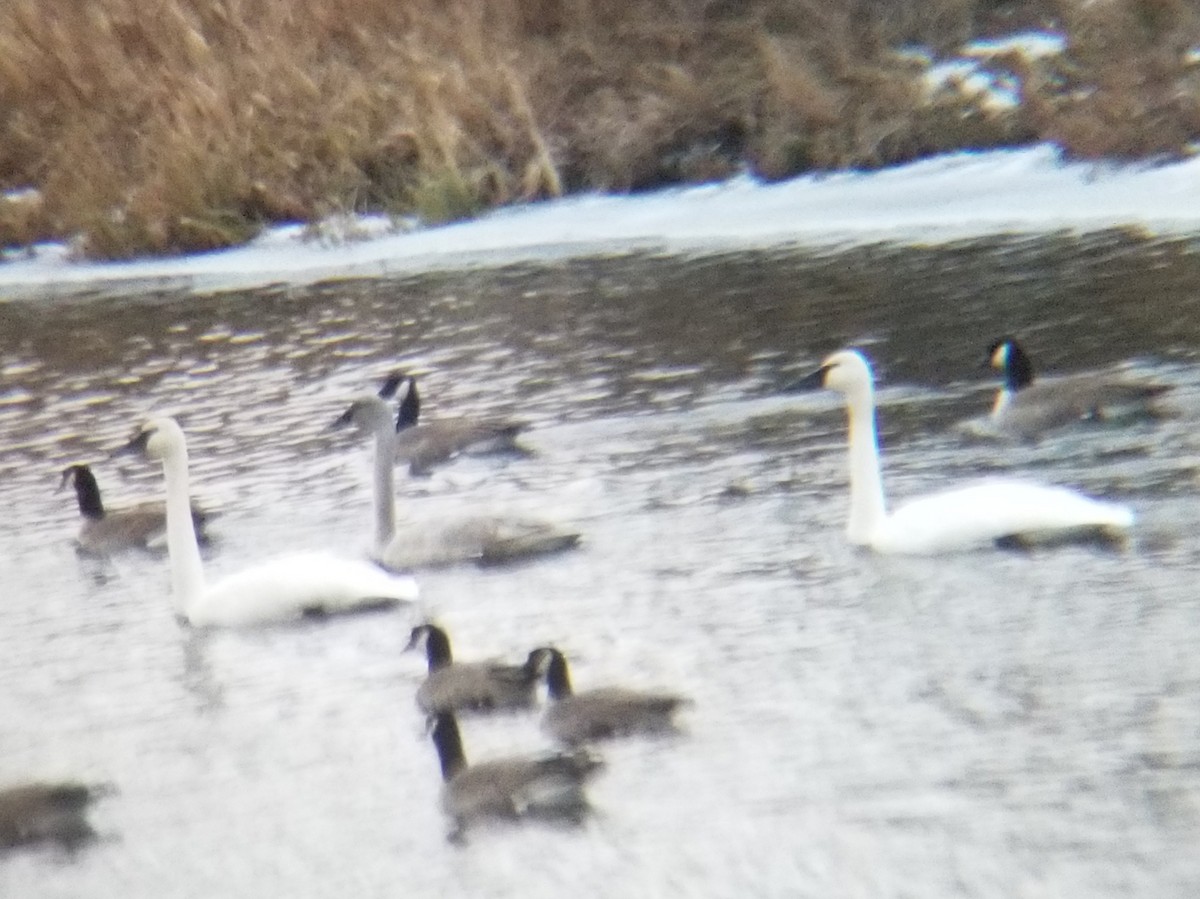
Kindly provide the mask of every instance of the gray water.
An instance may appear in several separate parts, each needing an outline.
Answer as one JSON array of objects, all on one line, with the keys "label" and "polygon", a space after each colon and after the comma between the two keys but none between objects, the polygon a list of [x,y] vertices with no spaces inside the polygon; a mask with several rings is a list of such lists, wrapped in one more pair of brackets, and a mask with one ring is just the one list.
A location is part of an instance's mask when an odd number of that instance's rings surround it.
[{"label": "gray water", "polygon": [[[837,254],[771,253],[697,259],[626,257],[214,296],[166,295],[0,304],[0,584],[0,782],[73,777],[116,787],[91,814],[101,839],[72,856],[50,848],[0,858],[0,897],[637,896],[1193,896],[1200,887],[1200,627],[1197,451],[1200,447],[1200,261],[1194,244],[1111,234],[917,248],[868,247]],[[71,496],[53,493],[65,464],[92,461],[109,504],[158,493],[162,475],[143,461],[106,459],[148,410],[178,413],[190,437],[194,493],[221,514],[207,564],[216,574],[294,546],[364,553],[370,537],[369,449],[323,427],[394,365],[421,369],[427,415],[514,414],[530,422],[530,459],[464,459],[424,480],[401,479],[401,506],[418,510],[516,506],[577,522],[586,539],[580,552],[508,570],[455,569],[421,574],[424,609],[448,627],[461,657],[518,656],[553,641],[572,658],[577,688],[612,683],[672,689],[692,697],[680,737],[605,746],[607,769],[591,791],[596,815],[579,831],[517,826],[476,831],[463,847],[447,843],[436,758],[412,699],[424,660],[400,652],[416,615],[402,612],[247,631],[188,632],[172,617],[166,559],[145,554],[81,560],[70,544],[79,523]],[[848,343],[865,348],[877,365],[886,486],[894,499],[990,471],[1027,474],[1132,504],[1140,521],[1129,546],[906,559],[871,556],[845,544],[844,416],[832,395],[783,395],[777,388]],[[1029,448],[978,440],[958,425],[987,409],[994,383],[982,364],[989,341],[1015,331],[1047,370],[1117,369],[1174,385],[1162,420],[1077,429]],[[534,715],[465,721],[466,752],[472,760],[547,748]]]}]

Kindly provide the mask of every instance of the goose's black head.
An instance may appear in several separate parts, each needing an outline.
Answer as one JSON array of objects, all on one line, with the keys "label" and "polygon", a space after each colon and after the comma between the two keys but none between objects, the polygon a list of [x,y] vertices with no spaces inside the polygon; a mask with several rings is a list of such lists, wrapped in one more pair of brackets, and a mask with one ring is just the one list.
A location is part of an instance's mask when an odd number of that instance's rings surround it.
[{"label": "goose's black head", "polygon": [[402,386],[407,387],[401,399],[396,420],[396,431],[399,432],[407,428],[415,426],[419,422],[420,408],[420,399],[415,377],[398,370],[389,374],[379,389],[378,394],[381,398],[388,400],[396,396]]},{"label": "goose's black head", "polygon": [[1004,374],[1004,387],[1014,393],[1034,383],[1034,369],[1031,361],[1017,340],[1011,336],[1005,336],[993,342],[988,349],[989,364]]},{"label": "goose's black head", "polygon": [[413,627],[405,651],[417,648],[424,642],[429,672],[432,672],[452,664],[453,660],[451,646],[448,636],[442,628],[432,623],[424,623]]},{"label": "goose's black head", "polygon": [[540,673],[545,677],[549,695],[555,700],[571,696],[573,692],[567,660],[562,652],[553,647],[546,646],[535,649],[530,656],[530,661],[537,657],[537,666]]}]

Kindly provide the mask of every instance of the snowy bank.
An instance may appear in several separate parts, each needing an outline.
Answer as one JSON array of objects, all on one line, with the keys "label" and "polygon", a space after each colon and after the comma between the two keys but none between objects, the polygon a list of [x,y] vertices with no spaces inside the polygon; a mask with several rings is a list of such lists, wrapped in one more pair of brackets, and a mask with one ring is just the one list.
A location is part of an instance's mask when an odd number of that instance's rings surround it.
[{"label": "snowy bank", "polygon": [[304,225],[276,228],[244,247],[206,254],[118,263],[72,262],[62,247],[44,246],[0,264],[0,300],[96,293],[135,293],[168,288],[208,293],[280,284],[295,285],[340,278],[401,276],[430,271],[636,252],[699,255],[743,249],[800,246],[823,248],[878,242],[927,244],[1000,234],[1024,235],[1058,231],[1084,232],[1131,226],[1160,236],[1200,233],[1200,158],[1158,166],[1116,166],[1062,162],[1053,147],[1040,146],[1027,149],[954,154],[876,172],[808,176],[770,185],[745,176],[722,183],[633,196],[586,195],[498,211],[473,221],[398,233],[376,218],[359,222],[362,237],[342,242],[314,239]]}]

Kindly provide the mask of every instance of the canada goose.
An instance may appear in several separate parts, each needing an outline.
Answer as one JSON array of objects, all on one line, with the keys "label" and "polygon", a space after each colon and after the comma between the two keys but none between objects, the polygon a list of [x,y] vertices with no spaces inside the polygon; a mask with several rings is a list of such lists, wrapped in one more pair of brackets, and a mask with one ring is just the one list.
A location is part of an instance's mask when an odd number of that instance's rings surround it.
[{"label": "canada goose", "polygon": [[395,517],[394,475],[392,463],[394,438],[388,405],[378,396],[365,395],[352,403],[333,424],[334,428],[355,427],[360,434],[374,435],[375,556],[386,566],[397,570],[472,562],[483,564],[501,564],[570,549],[578,544],[581,535],[540,520],[494,515],[476,515],[436,520],[402,521],[398,530]]},{"label": "canada goose", "polygon": [[75,848],[93,837],[94,832],[86,819],[87,806],[99,796],[98,790],[81,783],[36,783],[0,788],[0,850],[38,843],[54,843],[68,849]]},{"label": "canada goose", "polygon": [[[69,482],[75,492],[82,521],[77,538],[78,549],[86,554],[103,555],[126,549],[143,549],[161,545],[166,533],[166,509],[162,501],[150,501],[114,510],[105,508],[97,482],[91,468],[84,464],[73,464],[64,469],[58,490],[64,489]],[[198,538],[203,543],[209,541],[204,529],[208,516],[192,504],[191,513]]]},{"label": "canada goose", "polygon": [[419,707],[427,713],[450,711],[487,711],[531,708],[535,701],[535,686],[539,675],[536,658],[532,653],[524,665],[514,665],[493,661],[466,663],[453,661],[449,638],[443,628],[426,622],[413,628],[406,650],[418,648],[424,643],[429,673],[418,689],[416,699]]},{"label": "canada goose", "polygon": [[847,532],[850,542],[887,553],[930,553],[1018,543],[1052,537],[1059,540],[1129,529],[1133,525],[1133,512],[1125,506],[1091,499],[1068,488],[1045,486],[1009,478],[990,478],[962,487],[924,496],[888,513],[882,483],[876,430],[872,372],[867,359],[858,351],[844,350],[827,357],[818,370],[793,386],[797,389],[828,388],[843,395],[849,414],[850,511]]},{"label": "canada goose", "polygon": [[455,824],[450,838],[460,838],[468,823],[490,819],[515,821],[524,818],[575,824],[582,822],[589,809],[583,786],[603,766],[600,760],[584,751],[548,754],[543,756],[502,758],[468,765],[464,754],[458,723],[452,712],[442,712],[430,717],[432,739],[437,751],[444,783],[442,793],[442,808]]},{"label": "canada goose", "polygon": [[1098,373],[1088,373],[1035,381],[1034,367],[1029,357],[1015,338],[1008,336],[993,342],[988,349],[990,364],[1004,374],[1004,382],[996,397],[990,416],[991,424],[1001,432],[1023,440],[1031,440],[1052,429],[1088,419],[1146,411],[1152,400],[1170,389],[1169,385],[1119,381]]},{"label": "canada goose", "polygon": [[161,461],[166,484],[167,540],[176,613],[193,626],[240,626],[384,607],[417,599],[417,584],[409,577],[390,575],[371,563],[320,553],[298,553],[270,559],[207,586],[189,506],[187,445],[184,434],[174,419],[163,417],[147,420],[127,446],[116,453],[139,452],[149,459]]},{"label": "canada goose", "polygon": [[446,462],[460,454],[472,455],[505,454],[529,455],[529,450],[517,443],[517,437],[527,427],[523,423],[500,420],[476,420],[457,418],[445,418],[431,421],[420,419],[421,403],[415,376],[401,372],[393,372],[385,380],[377,394],[384,400],[391,399],[403,388],[395,425],[397,436],[395,456],[397,462],[408,462],[411,475],[426,475],[433,467]]},{"label": "canada goose", "polygon": [[568,663],[562,652],[552,647],[542,647],[533,651],[546,682],[551,703],[543,718],[542,727],[560,742],[571,744],[630,735],[674,733],[676,729],[673,718],[674,712],[688,701],[681,696],[663,693],[647,693],[619,687],[601,687],[575,694],[572,688]]}]

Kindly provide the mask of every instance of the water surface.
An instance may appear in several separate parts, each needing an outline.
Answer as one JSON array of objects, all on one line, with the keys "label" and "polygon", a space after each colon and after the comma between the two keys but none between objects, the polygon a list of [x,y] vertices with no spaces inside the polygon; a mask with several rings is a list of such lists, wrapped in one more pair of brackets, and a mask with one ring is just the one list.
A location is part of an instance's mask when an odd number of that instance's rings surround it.
[{"label": "water surface", "polygon": [[[786,251],[687,259],[638,255],[205,297],[177,294],[0,304],[0,476],[7,512],[0,520],[0,782],[73,776],[117,786],[92,815],[103,839],[72,858],[47,850],[0,859],[0,896],[55,897],[419,895],[860,896],[1193,895],[1200,884],[1200,690],[1197,509],[1200,399],[1200,266],[1193,243],[1113,234],[810,254]],[[401,505],[418,511],[516,507],[576,521],[586,536],[580,552],[507,571],[458,569],[421,575],[425,609],[448,627],[461,656],[515,656],[552,641],[572,657],[577,688],[616,682],[674,689],[693,697],[682,738],[613,745],[593,794],[596,816],[576,833],[517,827],[475,834],[465,848],[446,843],[435,757],[411,698],[423,664],[401,651],[414,616],[403,612],[276,629],[195,634],[173,619],[165,559],[131,554],[105,562],[75,557],[73,500],[53,491],[65,464],[91,461],[111,504],[158,492],[162,476],[145,462],[105,458],[148,410],[178,414],[190,437],[195,494],[222,513],[208,563],[215,574],[294,545],[362,554],[370,537],[368,449],[324,426],[397,364],[421,371],[427,415],[514,414],[530,422],[531,459],[465,459],[425,480],[400,480]],[[842,536],[846,502],[843,416],[833,396],[781,394],[777,388],[847,343],[865,348],[878,366],[886,487],[897,498],[985,472],[1025,473],[1131,503],[1140,523],[1125,551],[1070,547],[1037,554],[983,553],[938,559],[883,559],[848,548]],[[957,425],[987,408],[994,379],[982,366],[989,341],[1016,332],[1047,370],[1114,369],[1174,385],[1163,420],[1076,430],[1031,447],[982,442]],[[533,716],[466,722],[466,751],[472,759],[546,748]]]}]

